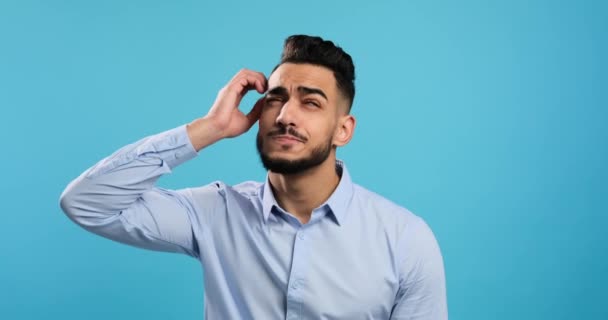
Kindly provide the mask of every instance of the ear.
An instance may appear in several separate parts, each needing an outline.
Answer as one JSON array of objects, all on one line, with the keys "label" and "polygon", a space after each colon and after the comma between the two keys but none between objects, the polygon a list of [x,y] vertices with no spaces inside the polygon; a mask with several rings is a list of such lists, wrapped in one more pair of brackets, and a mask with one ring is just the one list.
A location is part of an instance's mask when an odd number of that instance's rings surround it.
[{"label": "ear", "polygon": [[351,114],[346,114],[339,119],[338,122],[332,143],[336,146],[343,146],[347,144],[351,140],[353,136],[356,123],[356,119]]}]

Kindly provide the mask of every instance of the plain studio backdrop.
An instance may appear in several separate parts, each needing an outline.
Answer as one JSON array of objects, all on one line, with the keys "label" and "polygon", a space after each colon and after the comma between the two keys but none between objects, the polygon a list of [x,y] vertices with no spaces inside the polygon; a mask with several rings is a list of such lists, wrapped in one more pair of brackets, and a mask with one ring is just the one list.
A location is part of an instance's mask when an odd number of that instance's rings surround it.
[{"label": "plain studio backdrop", "polygon": [[[202,319],[204,273],[197,261],[188,257],[133,248],[88,233],[71,222],[59,208],[59,196],[68,183],[91,165],[124,145],[204,116],[220,88],[242,67],[269,73],[278,61],[285,36],[298,33],[320,35],[344,47],[355,59],[357,93],[352,111],[359,121],[352,142],[337,153],[347,164],[355,181],[424,217],[437,235],[445,261],[450,319],[607,319],[606,288],[608,284],[607,179],[608,150],[607,73],[608,6],[605,1],[305,1],[30,1],[0,1],[0,129],[2,138],[0,224],[0,319]],[[255,127],[242,137],[218,142],[158,181],[160,186],[174,189],[201,185],[220,179],[230,184],[266,177],[255,150]],[[251,92],[241,107],[247,112],[259,94]]]}]

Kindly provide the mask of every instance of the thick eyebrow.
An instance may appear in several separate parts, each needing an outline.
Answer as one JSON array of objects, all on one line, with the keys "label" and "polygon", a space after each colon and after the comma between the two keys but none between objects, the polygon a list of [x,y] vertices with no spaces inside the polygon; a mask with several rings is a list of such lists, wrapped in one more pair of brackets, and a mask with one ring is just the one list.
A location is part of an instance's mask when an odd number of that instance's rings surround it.
[{"label": "thick eyebrow", "polygon": [[267,95],[273,95],[284,96],[288,96],[288,92],[286,88],[281,86],[279,86],[269,90],[266,94]]},{"label": "thick eyebrow", "polygon": [[301,86],[299,88],[298,86],[298,91],[304,94],[304,95],[311,94],[316,94],[320,95],[327,101],[328,99],[325,93],[320,89],[316,88],[313,88]]},{"label": "thick eyebrow", "polygon": [[[327,96],[326,95],[321,89],[301,86],[300,85],[297,89],[299,92],[305,95],[310,94],[317,94],[321,96],[326,100],[328,100]],[[284,97],[289,95],[288,90],[284,87],[281,86],[277,86],[267,91],[266,95],[273,95],[284,96]]]}]

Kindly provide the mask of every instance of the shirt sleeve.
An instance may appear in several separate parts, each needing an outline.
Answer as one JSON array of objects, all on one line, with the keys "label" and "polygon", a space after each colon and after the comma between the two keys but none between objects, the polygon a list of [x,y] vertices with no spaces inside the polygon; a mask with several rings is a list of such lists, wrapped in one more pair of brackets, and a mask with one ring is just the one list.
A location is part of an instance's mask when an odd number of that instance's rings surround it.
[{"label": "shirt sleeve", "polygon": [[94,165],[68,184],[62,193],[59,201],[62,209],[70,219],[88,231],[113,240],[138,247],[152,250],[183,253],[195,257],[199,255],[197,244],[191,222],[196,220],[195,211],[189,196],[191,189],[172,190],[156,187],[155,183],[161,175],[171,173],[173,168],[193,158],[198,154],[191,144],[185,124],[155,135],[150,136],[123,147]]},{"label": "shirt sleeve", "polygon": [[437,241],[429,226],[421,218],[417,218],[408,224],[400,241],[400,255],[399,263],[400,281],[399,288],[390,319],[395,320],[448,320],[444,265],[442,256]]}]

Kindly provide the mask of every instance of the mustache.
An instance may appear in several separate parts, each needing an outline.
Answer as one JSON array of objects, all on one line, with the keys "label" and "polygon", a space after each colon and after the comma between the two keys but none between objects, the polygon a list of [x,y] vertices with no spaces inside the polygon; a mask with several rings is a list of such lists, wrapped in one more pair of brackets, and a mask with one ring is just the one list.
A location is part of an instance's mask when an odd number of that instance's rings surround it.
[{"label": "mustache", "polygon": [[308,139],[291,127],[287,127],[285,126],[273,131],[269,132],[268,135],[270,137],[280,135],[290,135],[304,142]]}]

